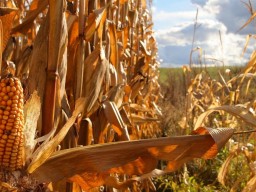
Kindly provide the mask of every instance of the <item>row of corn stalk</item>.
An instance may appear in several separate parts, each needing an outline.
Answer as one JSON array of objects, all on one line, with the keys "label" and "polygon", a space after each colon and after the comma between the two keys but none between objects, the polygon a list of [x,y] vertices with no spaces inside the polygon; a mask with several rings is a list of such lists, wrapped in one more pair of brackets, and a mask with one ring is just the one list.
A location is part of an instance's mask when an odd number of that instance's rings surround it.
[{"label": "row of corn stalk", "polygon": [[[201,128],[194,132],[198,135],[155,139],[163,133],[158,123],[161,112],[158,106],[159,93],[157,51],[156,42],[152,29],[152,21],[150,8],[151,2],[144,0],[95,0],[66,1],[60,0],[53,1],[41,0],[26,1],[18,0],[6,0],[0,2],[1,62],[2,75],[4,94],[9,88],[11,79],[17,77],[21,80],[24,93],[25,104],[23,112],[21,105],[16,120],[19,124],[24,121],[24,130],[17,132],[7,130],[7,123],[13,123],[13,116],[7,115],[10,110],[7,104],[0,107],[5,116],[1,123],[2,127],[1,138],[2,149],[1,168],[1,191],[68,191],[79,192],[83,190],[90,191],[98,191],[103,189],[107,191],[124,190],[140,191],[144,189],[147,191],[156,190],[151,177],[164,174],[170,171],[175,171],[187,161],[196,158],[213,158],[218,151],[233,134],[233,129],[222,129],[214,130]],[[16,162],[20,163],[22,157],[24,162],[21,169],[19,163],[14,171],[5,163],[12,154],[7,148],[7,144],[13,135],[21,147],[24,143],[24,156],[21,148]],[[169,161],[164,170],[155,169],[159,159]],[[14,96],[10,96],[12,104],[20,104],[23,100]],[[20,94],[21,86],[17,84]]]},{"label": "row of corn stalk", "polygon": [[[16,70],[13,74],[21,80],[23,86],[25,99],[25,107],[24,111],[25,117],[25,166],[29,173],[33,172],[57,150],[120,141],[126,141],[157,137],[162,134],[157,122],[161,112],[157,104],[159,95],[158,72],[157,51],[156,42],[152,29],[152,21],[150,7],[151,2],[144,0],[73,0],[58,0],[54,1],[40,0],[4,0],[0,2],[1,55],[1,64],[2,76],[14,64]],[[28,189],[41,190],[78,191],[83,190],[72,182],[72,179],[43,185],[25,175],[14,176],[5,172],[4,167],[1,182],[2,190],[20,191]],[[86,189],[93,188],[97,191],[99,186],[105,184],[99,178],[95,180],[93,185],[90,177],[88,187],[82,186]],[[125,176],[115,176],[121,180],[125,181]],[[59,163],[58,169],[62,169],[63,164]],[[113,154],[105,152],[110,157]],[[111,186],[108,190],[112,190]]]}]

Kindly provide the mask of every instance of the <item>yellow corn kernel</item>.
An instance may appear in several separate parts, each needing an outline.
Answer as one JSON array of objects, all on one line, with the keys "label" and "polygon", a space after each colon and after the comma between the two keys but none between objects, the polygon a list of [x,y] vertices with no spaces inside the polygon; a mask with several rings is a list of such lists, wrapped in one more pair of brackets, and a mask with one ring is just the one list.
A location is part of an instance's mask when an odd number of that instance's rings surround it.
[{"label": "yellow corn kernel", "polygon": [[13,77],[10,75],[8,75],[0,80],[0,158],[0,165],[7,169],[14,170],[22,168],[24,161],[24,136],[23,129],[24,125],[23,108],[23,90],[20,82],[18,78]]},{"label": "yellow corn kernel", "polygon": [[14,141],[15,140],[8,139],[8,143],[12,143],[13,146]]},{"label": "yellow corn kernel", "polygon": [[12,152],[12,148],[13,144],[11,143],[7,143],[5,148],[5,152]]},{"label": "yellow corn kernel", "polygon": [[8,136],[4,134],[3,136],[2,134],[2,139],[7,140]]},{"label": "yellow corn kernel", "polygon": [[7,85],[9,86],[6,86],[6,91],[9,92],[11,91],[11,86]]},{"label": "yellow corn kernel", "polygon": [[4,113],[3,114],[8,116],[10,113],[9,111],[4,111]]},{"label": "yellow corn kernel", "polygon": [[6,124],[5,129],[8,130],[12,130],[12,127],[11,126],[7,126]]},{"label": "yellow corn kernel", "polygon": [[7,101],[9,99],[8,95],[4,95],[3,98],[4,101]]},{"label": "yellow corn kernel", "polygon": [[[11,91],[14,92],[17,90],[15,86],[11,86]],[[11,85],[11,84],[10,83],[10,85]]]},{"label": "yellow corn kernel", "polygon": [[11,109],[10,105],[9,107],[8,105],[5,109],[6,111],[10,111]]},{"label": "yellow corn kernel", "polygon": [[13,93],[12,91],[8,93],[9,98],[10,97],[14,96],[14,91]]},{"label": "yellow corn kernel", "polygon": [[5,144],[6,142],[7,141],[1,138],[0,141],[0,143]]},{"label": "yellow corn kernel", "polygon": [[[13,149],[9,146],[8,145],[10,143],[8,143],[5,145],[9,147],[6,147],[5,150],[6,152],[11,152],[12,150]],[[12,146],[12,145],[11,144],[11,146]],[[7,154],[8,153],[6,153],[6,154]],[[10,153],[10,154],[11,154],[12,153]]]},{"label": "yellow corn kernel", "polygon": [[9,156],[4,156],[3,162],[9,162],[10,161],[8,157]]},{"label": "yellow corn kernel", "polygon": [[12,104],[12,100],[7,100],[6,104],[8,105],[6,106],[11,106]]}]

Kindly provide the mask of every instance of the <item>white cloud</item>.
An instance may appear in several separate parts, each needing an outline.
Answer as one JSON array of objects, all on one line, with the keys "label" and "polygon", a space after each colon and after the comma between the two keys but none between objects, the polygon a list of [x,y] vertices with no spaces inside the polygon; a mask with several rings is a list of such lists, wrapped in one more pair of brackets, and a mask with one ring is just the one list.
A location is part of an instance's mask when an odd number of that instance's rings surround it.
[{"label": "white cloud", "polygon": [[[241,57],[245,42],[246,34],[254,32],[254,27],[252,25],[243,30],[238,33],[238,30],[250,16],[247,10],[241,5],[243,5],[240,0],[190,0],[193,4],[197,5],[199,11],[198,14],[198,27],[196,31],[194,46],[198,46],[202,48],[204,57],[206,58],[211,58],[222,61],[227,65],[232,64],[244,64],[249,57],[249,51],[245,55],[245,57]],[[175,12],[157,11],[156,8],[153,16],[155,25],[158,22],[158,27],[156,31],[156,37],[159,44],[159,55],[162,60],[163,58],[163,66],[167,66],[169,64],[173,66],[189,63],[189,56],[192,42],[194,26],[194,21],[196,13],[196,9],[191,11],[179,12]],[[193,55],[193,59],[197,59],[199,53],[195,52]],[[248,46],[248,50],[252,50],[252,43]],[[205,61],[209,63],[210,59]],[[221,41],[220,38],[220,33],[221,35]],[[255,0],[251,2],[256,2]]]},{"label": "white cloud", "polygon": [[182,20],[186,20],[191,19],[195,17],[195,12],[193,11],[176,12],[172,12],[160,11],[158,12],[155,10],[154,20],[157,21],[172,21],[169,19],[174,19],[173,23],[174,22],[176,22]]},{"label": "white cloud", "polygon": [[157,8],[155,8],[157,7],[152,5],[151,7],[151,11],[154,13],[155,13]]},{"label": "white cloud", "polygon": [[176,25],[181,24],[188,21],[193,21],[193,20],[195,17],[195,13],[194,11],[176,12],[168,12],[161,10],[157,10],[155,7],[153,14],[153,21],[156,29],[169,29]]},{"label": "white cloud", "polygon": [[[248,10],[243,2],[239,0],[208,0],[203,4],[198,2],[194,0],[190,0],[194,3],[198,5],[201,9],[201,10],[205,10],[213,14],[217,20],[221,22],[225,25],[227,26],[229,32],[231,32],[236,33],[250,17],[250,14]],[[239,32],[244,34],[253,33],[254,31],[254,27],[251,23],[247,28]],[[251,0],[253,8],[256,4],[256,0]]]}]

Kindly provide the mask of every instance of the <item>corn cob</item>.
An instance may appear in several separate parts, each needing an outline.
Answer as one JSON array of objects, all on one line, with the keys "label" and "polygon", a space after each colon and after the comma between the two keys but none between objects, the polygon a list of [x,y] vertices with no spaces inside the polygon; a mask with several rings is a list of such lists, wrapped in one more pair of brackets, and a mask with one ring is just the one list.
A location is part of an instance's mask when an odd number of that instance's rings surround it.
[{"label": "corn cob", "polygon": [[1,167],[11,171],[19,169],[24,165],[24,136],[23,129],[24,125],[23,108],[23,89],[19,79],[10,75],[8,75],[0,80],[0,165]]}]

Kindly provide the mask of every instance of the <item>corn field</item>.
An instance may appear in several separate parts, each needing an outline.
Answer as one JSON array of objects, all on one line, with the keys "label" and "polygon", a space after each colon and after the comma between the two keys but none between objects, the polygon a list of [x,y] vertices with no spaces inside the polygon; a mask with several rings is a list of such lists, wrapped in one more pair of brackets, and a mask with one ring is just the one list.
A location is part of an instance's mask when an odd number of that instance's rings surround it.
[{"label": "corn field", "polygon": [[[255,128],[255,100],[246,101],[246,92],[250,87],[250,83],[255,76],[255,52],[243,73],[227,82],[223,76],[221,82],[213,81],[201,74],[191,78],[188,67],[185,71],[188,85],[186,105],[186,114],[182,119],[182,127],[191,129],[192,134],[173,137],[163,137],[163,131],[159,122],[162,114],[159,102],[161,89],[158,82],[159,72],[159,63],[157,59],[157,44],[154,35],[151,8],[152,1],[142,0],[59,0],[53,1],[41,0],[1,0],[0,5],[0,62],[1,66],[0,101],[0,191],[37,191],[81,192],[86,191],[157,191],[152,178],[177,170],[193,158],[213,159],[231,137],[236,129],[248,124],[249,128]],[[253,171],[247,187],[255,189],[255,177]],[[219,181],[224,185],[225,168],[221,168]],[[234,149],[223,166],[227,167],[235,153]],[[215,120],[211,114],[221,114],[222,120]],[[165,167],[158,167],[159,159],[167,162]],[[238,102],[243,95],[243,103]],[[242,86],[247,81],[246,87]]]}]

